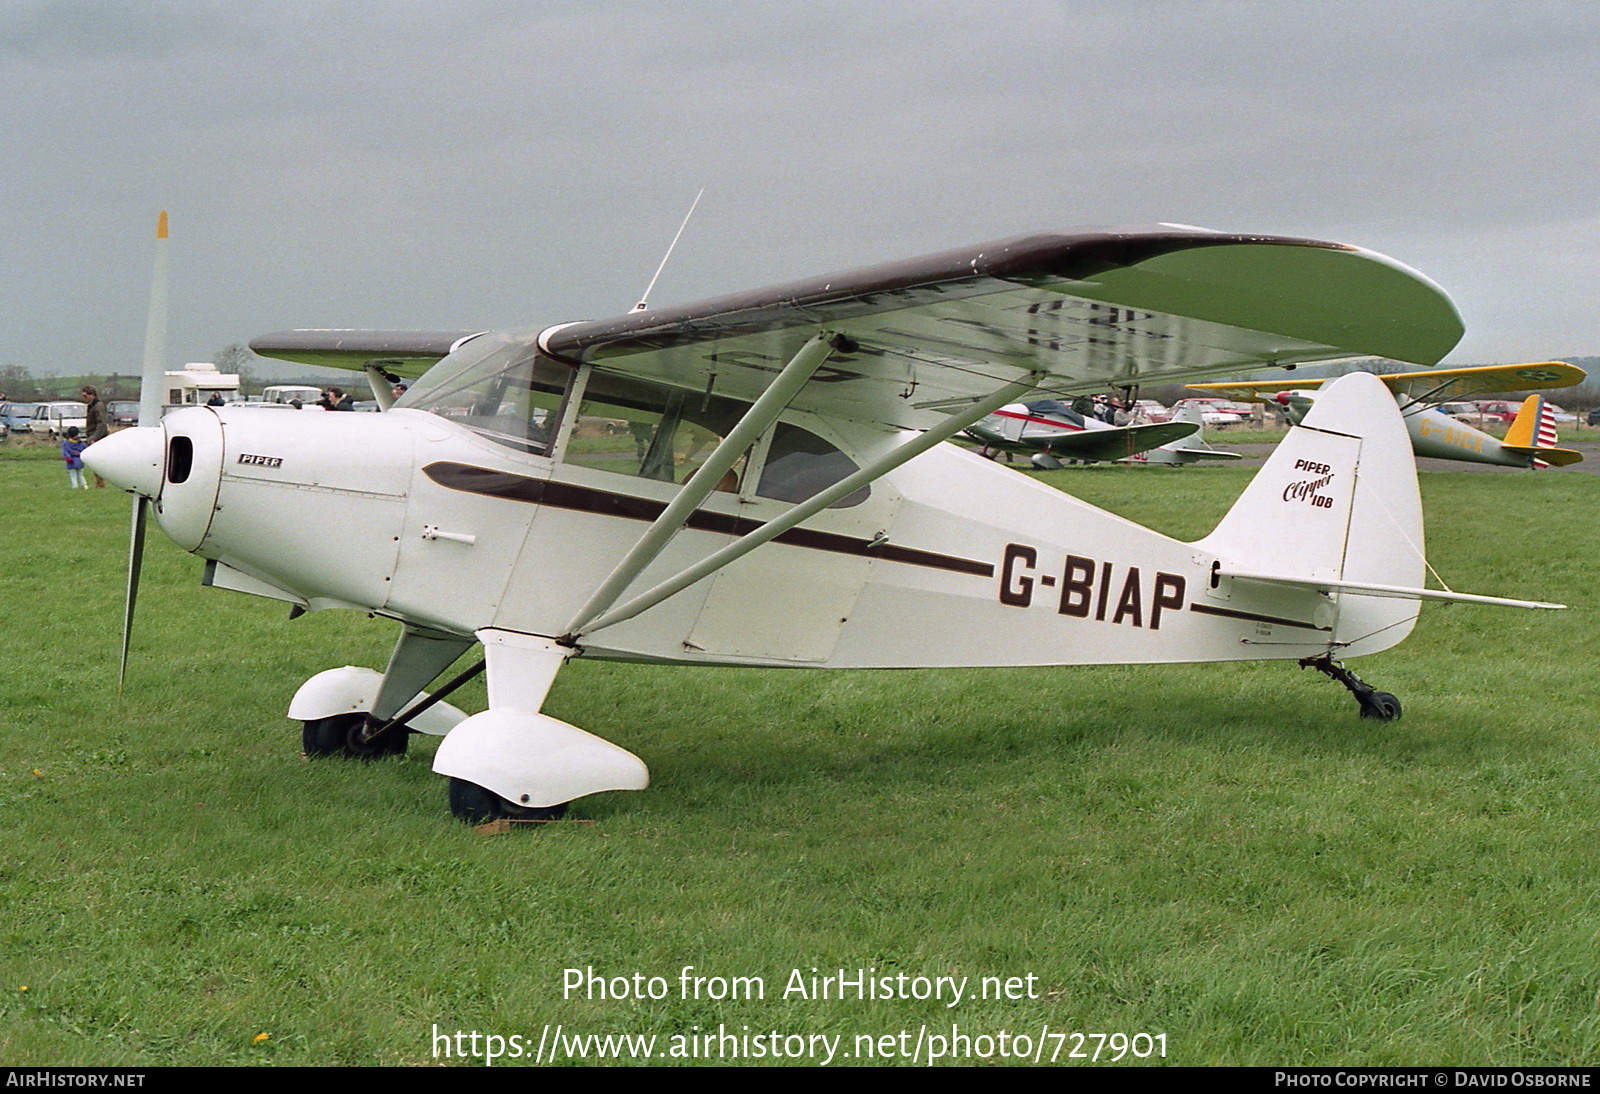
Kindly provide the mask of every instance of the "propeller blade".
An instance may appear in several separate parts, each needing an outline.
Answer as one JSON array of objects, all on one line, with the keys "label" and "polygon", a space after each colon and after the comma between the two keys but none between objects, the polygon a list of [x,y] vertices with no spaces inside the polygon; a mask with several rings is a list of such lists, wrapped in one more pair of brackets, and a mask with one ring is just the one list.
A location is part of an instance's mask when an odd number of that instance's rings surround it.
[{"label": "propeller blade", "polygon": [[[168,216],[165,210],[159,213],[141,377],[138,427],[159,429],[161,425],[167,331],[168,289]],[[125,680],[133,621],[142,566],[145,532],[151,499],[139,494],[134,494],[131,518],[128,571],[117,692],[121,694]]]},{"label": "propeller blade", "polygon": [[131,522],[128,572],[117,693],[122,692],[127,666],[131,634],[141,570],[149,500],[141,495],[134,495]]},{"label": "propeller blade", "polygon": [[168,215],[164,210],[159,213],[142,371],[138,425],[142,427],[161,425],[167,332],[168,286]]}]

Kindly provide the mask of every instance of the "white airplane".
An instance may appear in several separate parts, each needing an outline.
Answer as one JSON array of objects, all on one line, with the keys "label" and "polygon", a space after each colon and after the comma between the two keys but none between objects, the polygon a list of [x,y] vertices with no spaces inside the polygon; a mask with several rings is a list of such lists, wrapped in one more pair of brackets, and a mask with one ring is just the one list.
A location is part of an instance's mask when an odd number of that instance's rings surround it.
[{"label": "white airplane", "polygon": [[1115,426],[1084,415],[1056,398],[1008,405],[964,431],[967,437],[980,443],[980,454],[994,458],[993,453],[1004,452],[1030,455],[1030,464],[1041,470],[1060,470],[1064,459],[1091,462],[1183,466],[1206,460],[1238,460],[1241,455],[1212,448],[1202,440],[1202,408],[1193,405],[1181,408],[1169,422]]},{"label": "white airplane", "polygon": [[[1421,275],[1380,255],[1340,244],[1164,225],[1024,236],[683,306],[506,333],[307,330],[261,336],[251,346],[264,356],[366,370],[381,401],[390,374],[422,377],[386,414],[267,415],[235,407],[188,407],[99,441],[84,458],[93,470],[136,494],[127,624],[131,624],[144,512],[205,564],[203,583],[288,602],[293,613],[346,607],[394,620],[400,633],[386,669],[331,668],[302,684],[289,706],[308,753],[368,755],[402,751],[408,731],[443,734],[433,768],[449,778],[451,811],[466,819],[554,817],[581,795],[647,786],[646,765],[631,753],[540,711],[557,672],[572,657],[685,664],[843,668],[1294,660],[1340,679],[1370,717],[1397,717],[1399,702],[1359,680],[1335,660],[1388,649],[1411,631],[1420,598],[1555,607],[1423,588],[1422,516],[1406,429],[1384,385],[1362,374],[1330,384],[1211,535],[1193,544],[1171,540],[943,442],[1006,404],[1365,353],[1431,364],[1456,344],[1463,327],[1445,294]],[[476,642],[484,645],[489,709],[469,716],[439,700],[473,669],[429,696],[423,689]]]},{"label": "white airplane", "polygon": [[[1587,372],[1562,361],[1523,364],[1479,366],[1377,376],[1391,392],[1403,414],[1416,456],[1533,469],[1569,465],[1583,460],[1580,452],[1558,447],[1554,412],[1539,394],[1528,396],[1502,440],[1433,408],[1441,404],[1483,394],[1559,388],[1583,383]],[[1273,381],[1208,383],[1188,386],[1236,399],[1277,405],[1291,422],[1300,422],[1313,404],[1323,380],[1307,380],[1290,389]]]},{"label": "white airplane", "polygon": [[1241,454],[1215,448],[1205,441],[1203,427],[1204,410],[1201,406],[1192,404],[1175,409],[1171,422],[1195,425],[1193,433],[1144,452],[1136,453],[1117,461],[1126,465],[1144,466],[1148,465],[1187,466],[1203,461],[1235,461],[1243,458]]},{"label": "white airplane", "polygon": [[981,455],[1001,452],[1029,455],[1031,464],[1044,471],[1062,468],[1061,460],[1116,461],[1143,454],[1162,445],[1187,438],[1199,431],[1198,423],[1179,422],[1117,426],[1089,417],[1056,398],[1006,405],[968,428],[964,434],[981,445]]}]

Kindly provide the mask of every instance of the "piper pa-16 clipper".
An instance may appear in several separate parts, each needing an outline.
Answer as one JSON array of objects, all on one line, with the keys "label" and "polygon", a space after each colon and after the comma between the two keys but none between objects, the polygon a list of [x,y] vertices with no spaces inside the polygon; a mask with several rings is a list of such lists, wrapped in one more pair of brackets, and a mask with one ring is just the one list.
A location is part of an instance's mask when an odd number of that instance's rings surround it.
[{"label": "piper pa-16 clipper", "polygon": [[[1580,452],[1558,447],[1554,414],[1540,394],[1528,396],[1502,440],[1438,411],[1435,406],[1476,395],[1566,387],[1584,382],[1586,371],[1564,362],[1465,367],[1377,376],[1392,393],[1403,415],[1416,456],[1533,469],[1574,464],[1583,460]],[[1306,380],[1287,390],[1281,382],[1267,381],[1194,384],[1192,388],[1237,399],[1280,406],[1291,423],[1301,422],[1311,407],[1324,380]]]},{"label": "piper pa-16 clipper", "polygon": [[[1341,680],[1371,717],[1395,718],[1400,706],[1336,662],[1391,647],[1411,631],[1421,598],[1557,607],[1423,589],[1422,516],[1407,432],[1387,388],[1367,374],[1331,383],[1208,538],[1187,544],[1150,531],[943,442],[1007,404],[1371,353],[1431,365],[1457,343],[1463,327],[1447,296],[1417,272],[1350,245],[1159,225],[1024,236],[677,307],[506,333],[295,330],[255,339],[258,354],[366,371],[386,408],[391,375],[422,377],[384,414],[268,414],[246,408],[186,408],[98,442],[84,458],[95,471],[136,494],[128,621],[146,509],[177,544],[206,560],[204,583],[290,602],[291,612],[353,607],[397,621],[400,633],[386,669],[333,668],[306,681],[289,705],[308,753],[367,755],[402,751],[408,731],[442,734],[433,769],[449,778],[451,810],[463,818],[552,817],[580,795],[647,786],[646,766],[633,754],[540,711],[557,672],[572,657],[682,664],[846,668],[1296,660]],[[438,700],[472,670],[429,695],[422,690],[476,642],[484,645],[489,709],[470,716]]]}]

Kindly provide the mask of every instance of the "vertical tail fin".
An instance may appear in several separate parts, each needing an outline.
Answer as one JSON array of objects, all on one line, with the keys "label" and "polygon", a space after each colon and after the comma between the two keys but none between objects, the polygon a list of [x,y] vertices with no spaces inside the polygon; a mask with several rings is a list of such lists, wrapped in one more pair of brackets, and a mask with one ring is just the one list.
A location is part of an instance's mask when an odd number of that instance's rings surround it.
[{"label": "vertical tail fin", "polygon": [[1171,418],[1171,422],[1192,423],[1197,427],[1195,432],[1183,438],[1168,443],[1165,448],[1178,451],[1197,450],[1207,448],[1203,438],[1203,414],[1199,404],[1191,404],[1176,411]]},{"label": "vertical tail fin", "polygon": [[[1225,570],[1274,575],[1297,580],[1337,580],[1406,587],[1420,587],[1425,571],[1422,512],[1411,445],[1403,419],[1389,390],[1372,375],[1354,372],[1323,388],[1301,424],[1293,428],[1212,534],[1196,545],[1218,556]],[[1331,594],[1339,607],[1334,637],[1346,657],[1373,652],[1395,645],[1410,632],[1418,611],[1418,603],[1344,591]]]},{"label": "vertical tail fin", "polygon": [[[1557,441],[1554,412],[1540,395],[1534,394],[1526,399],[1508,430],[1503,443],[1507,448],[1530,449],[1554,448]],[[1534,456],[1530,464],[1536,469],[1543,469],[1550,466],[1549,462]]]}]

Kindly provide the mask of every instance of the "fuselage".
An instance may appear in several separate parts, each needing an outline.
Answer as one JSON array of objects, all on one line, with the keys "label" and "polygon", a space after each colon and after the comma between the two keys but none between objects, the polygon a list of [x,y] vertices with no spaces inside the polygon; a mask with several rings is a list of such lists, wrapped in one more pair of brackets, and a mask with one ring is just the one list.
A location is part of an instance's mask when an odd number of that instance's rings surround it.
[{"label": "fuselage", "polygon": [[[1123,520],[952,446],[943,444],[643,614],[582,637],[580,651],[594,657],[713,664],[870,667],[1158,662],[1308,655],[1327,648],[1331,622],[1326,598],[1310,593],[1253,600],[1250,590],[1212,588],[1213,555]],[[207,583],[291,601],[311,610],[344,606],[467,637],[486,628],[558,637],[691,472],[681,447],[643,476],[647,443],[613,420],[607,442],[576,417],[563,424],[561,443],[507,445],[504,433],[404,405],[383,414],[270,413],[254,408],[191,408],[168,415],[160,430],[125,431],[111,438],[92,460],[115,482],[156,498],[158,524],[177,544],[209,561]],[[647,589],[776,516],[842,465],[860,466],[915,435],[796,414],[778,428],[795,431],[781,460],[776,439],[764,438],[737,480],[712,494],[631,588]],[[121,464],[149,465],[156,440],[160,436],[159,477],[132,475]],[[119,459],[120,438],[145,449],[138,459]]]},{"label": "fuselage", "polygon": [[[1414,453],[1419,457],[1454,460],[1503,466],[1528,468],[1533,465],[1533,457],[1527,452],[1508,449],[1495,437],[1432,408],[1414,405],[1401,409]],[[1311,390],[1297,390],[1280,393],[1277,400],[1293,423],[1299,423],[1314,401],[1317,393]]]},{"label": "fuselage", "polygon": [[1009,404],[980,421],[967,431],[969,435],[987,445],[1026,451],[1049,451],[1052,441],[1079,433],[1110,430],[1114,427],[1056,400],[1039,400],[1027,403]]}]

